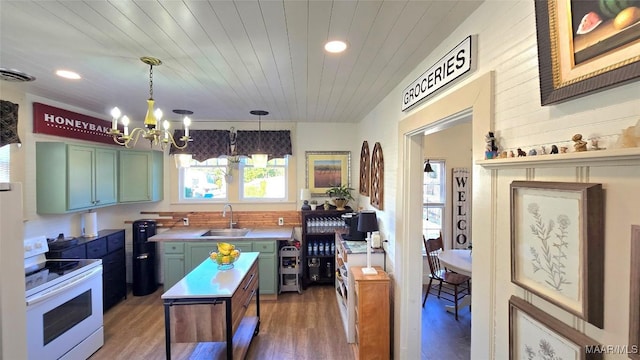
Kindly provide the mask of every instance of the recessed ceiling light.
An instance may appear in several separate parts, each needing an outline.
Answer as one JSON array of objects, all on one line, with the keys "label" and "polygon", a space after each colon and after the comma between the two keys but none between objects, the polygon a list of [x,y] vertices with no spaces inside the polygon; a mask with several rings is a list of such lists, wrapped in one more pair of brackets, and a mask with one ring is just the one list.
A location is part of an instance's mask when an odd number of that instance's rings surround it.
[{"label": "recessed ceiling light", "polygon": [[79,74],[72,71],[66,70],[57,70],[55,74],[59,76],[68,79],[74,79],[72,80],[80,79],[81,77]]},{"label": "recessed ceiling light", "polygon": [[347,44],[342,41],[336,40],[334,41],[330,41],[326,43],[324,47],[327,52],[334,53],[338,53],[342,52],[347,48]]}]

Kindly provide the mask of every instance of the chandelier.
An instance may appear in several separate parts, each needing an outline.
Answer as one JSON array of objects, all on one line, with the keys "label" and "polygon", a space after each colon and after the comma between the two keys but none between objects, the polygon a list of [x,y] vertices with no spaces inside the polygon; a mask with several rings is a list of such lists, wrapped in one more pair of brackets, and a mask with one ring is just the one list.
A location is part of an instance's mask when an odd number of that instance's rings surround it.
[{"label": "chandelier", "polygon": [[268,158],[268,154],[262,149],[261,142],[261,116],[265,116],[269,114],[269,112],[264,110],[251,110],[250,114],[259,116],[259,124],[258,141],[258,145],[257,149],[255,153],[251,155],[253,166],[257,168],[264,168],[267,166]]},{"label": "chandelier", "polygon": [[[135,128],[129,131],[130,120],[126,115],[121,117],[122,113],[118,107],[114,107],[111,111],[112,121],[112,127],[109,133],[117,144],[130,148],[135,146],[140,137],[149,140],[151,146],[159,145],[163,151],[167,146],[173,146],[178,149],[182,149],[186,148],[190,140],[189,133],[189,128],[191,121],[187,114],[192,114],[193,112],[186,110],[175,110],[174,112],[185,115],[183,120],[184,128],[184,136],[180,137],[181,145],[178,144],[169,130],[170,124],[166,119],[162,123],[162,129],[158,129],[158,123],[161,121],[163,113],[160,109],[154,110],[153,87],[153,67],[161,65],[162,61],[158,58],[144,56],[139,59],[150,67],[149,76],[149,98],[147,101],[147,112],[144,121],[144,127]],[[118,120],[120,120],[124,128],[122,134],[118,128]]]}]

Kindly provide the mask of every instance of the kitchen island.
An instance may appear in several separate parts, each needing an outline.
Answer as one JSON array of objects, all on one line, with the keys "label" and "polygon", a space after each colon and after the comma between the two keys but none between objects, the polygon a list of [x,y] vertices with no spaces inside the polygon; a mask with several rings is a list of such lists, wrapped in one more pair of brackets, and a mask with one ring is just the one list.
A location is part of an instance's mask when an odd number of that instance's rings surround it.
[{"label": "kitchen island", "polygon": [[[242,229],[233,229],[233,235],[204,236],[204,234],[213,229],[185,227],[187,228],[173,229],[158,234],[149,238],[148,240],[162,243],[164,288],[168,289],[175,284],[209,256],[209,252],[216,249],[218,242],[229,242],[242,252],[259,252],[260,294],[276,300],[278,289],[278,258],[277,254],[280,240],[288,242],[293,240],[293,227]],[[230,229],[214,229],[222,232]]]},{"label": "kitchen island", "polygon": [[[165,334],[166,358],[171,360],[171,342],[226,342],[226,359],[243,359],[252,339],[259,332],[260,316],[259,277],[257,266],[258,252],[243,253],[229,270],[219,270],[217,264],[209,259],[205,260],[162,295],[165,315]],[[256,316],[245,316],[246,310],[254,296],[256,297]]]}]

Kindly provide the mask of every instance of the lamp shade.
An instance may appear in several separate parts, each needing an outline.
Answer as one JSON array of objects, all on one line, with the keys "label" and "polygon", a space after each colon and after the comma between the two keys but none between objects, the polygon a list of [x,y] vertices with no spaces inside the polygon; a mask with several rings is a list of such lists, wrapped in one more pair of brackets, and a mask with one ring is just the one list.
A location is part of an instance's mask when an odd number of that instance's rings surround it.
[{"label": "lamp shade", "polygon": [[429,164],[429,160],[427,160],[424,167],[424,172],[429,173],[434,172],[434,171],[430,163]]},{"label": "lamp shade", "polygon": [[310,200],[311,198],[310,190],[308,188],[304,188],[300,190],[300,199],[303,200]]},{"label": "lamp shade", "polygon": [[376,214],[374,211],[362,211],[358,217],[358,225],[357,230],[361,232],[369,232],[378,231],[378,224]]}]

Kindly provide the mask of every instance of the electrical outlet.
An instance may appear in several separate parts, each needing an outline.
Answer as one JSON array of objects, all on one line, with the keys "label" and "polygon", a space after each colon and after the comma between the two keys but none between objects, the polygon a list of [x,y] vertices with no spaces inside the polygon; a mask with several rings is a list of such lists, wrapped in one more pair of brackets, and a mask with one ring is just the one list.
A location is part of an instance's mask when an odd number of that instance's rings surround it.
[{"label": "electrical outlet", "polygon": [[283,226],[284,224],[284,218],[282,217],[281,216],[278,220],[278,225]]},{"label": "electrical outlet", "polygon": [[189,218],[186,217],[182,219],[184,227],[185,226],[189,226]]}]

